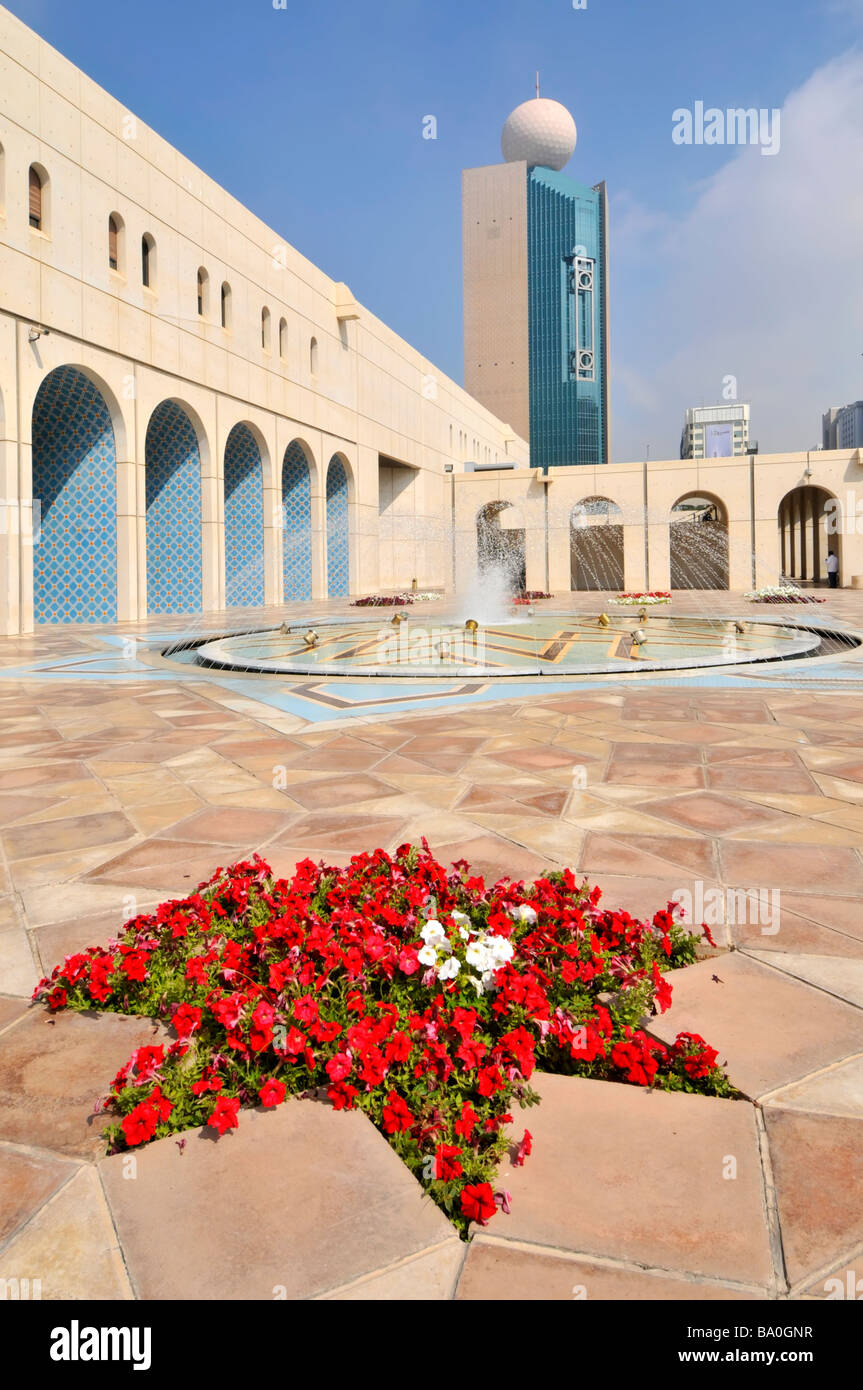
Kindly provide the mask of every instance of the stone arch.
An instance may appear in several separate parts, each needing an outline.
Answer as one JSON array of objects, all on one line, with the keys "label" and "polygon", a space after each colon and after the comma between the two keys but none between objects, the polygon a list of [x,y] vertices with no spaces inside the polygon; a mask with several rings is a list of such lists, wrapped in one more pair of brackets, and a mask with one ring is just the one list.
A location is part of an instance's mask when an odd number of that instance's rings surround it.
[{"label": "stone arch", "polygon": [[350,591],[350,531],[349,527],[350,505],[350,469],[343,455],[336,453],[331,458],[327,469],[326,484],[326,544],[327,592],[329,598],[346,597]]},{"label": "stone arch", "polygon": [[288,445],[283,458],[281,478],[282,488],[282,543],[283,593],[285,601],[312,600],[312,526],[311,499],[312,465],[310,451],[298,438]]},{"label": "stone arch", "polygon": [[575,591],[618,591],[624,588],[624,535],[621,509],[617,503],[604,496],[593,495],[581,499],[572,509],[570,516],[570,565],[571,589]]},{"label": "stone arch", "polygon": [[231,430],[225,447],[224,468],[225,603],[228,608],[262,605],[264,601],[264,525],[263,500],[263,461],[257,438],[251,426],[246,423],[238,423]]},{"label": "stone arch", "polygon": [[508,588],[519,591],[525,589],[526,579],[525,532],[524,526],[502,526],[501,519],[508,511],[512,514],[507,520],[523,521],[521,514],[509,501],[497,500],[485,504],[476,513],[477,567],[479,575],[497,572],[502,578]]},{"label": "stone arch", "polygon": [[154,410],[148,423],[145,450],[147,614],[181,614],[202,612],[201,453],[198,432],[187,409],[175,399],[161,402]]},{"label": "stone arch", "polygon": [[117,544],[116,439],[111,411],[103,393],[86,372],[68,364],[52,370],[41,383],[33,405],[32,430],[32,498],[39,515],[34,518],[34,607],[35,622],[111,622],[117,620]]},{"label": "stone arch", "polygon": [[669,525],[670,579],[671,590],[719,590],[729,588],[729,541],[727,508],[718,496],[698,490],[692,490],[679,497],[672,507]]},{"label": "stone arch", "polygon": [[783,578],[801,581],[825,582],[825,562],[829,549],[838,555],[840,563],[840,584],[842,571],[842,536],[844,527],[841,504],[833,493],[821,485],[801,485],[788,491],[781,500],[777,512],[777,518],[781,573]]}]

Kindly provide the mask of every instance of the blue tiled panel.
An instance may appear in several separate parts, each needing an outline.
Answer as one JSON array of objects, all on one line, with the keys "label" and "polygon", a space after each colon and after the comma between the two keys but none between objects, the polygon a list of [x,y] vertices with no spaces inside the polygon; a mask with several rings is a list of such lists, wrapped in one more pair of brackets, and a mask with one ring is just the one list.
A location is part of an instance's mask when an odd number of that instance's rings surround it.
[{"label": "blue tiled panel", "polygon": [[348,490],[345,469],[340,459],[335,455],[330,462],[327,474],[326,491],[327,561],[328,597],[343,597],[349,595],[349,541],[348,518]]},{"label": "blue tiled panel", "polygon": [[311,494],[309,465],[302,446],[294,440],[285,452],[282,469],[283,559],[284,601],[310,600],[312,596]]},{"label": "blue tiled panel", "polygon": [[149,423],[146,440],[146,533],[148,614],[200,613],[202,600],[200,455],[195,430],[183,409],[172,401],[164,401],[155,409]]},{"label": "blue tiled panel", "polygon": [[263,490],[262,463],[257,442],[248,426],[239,424],[232,429],[227,441],[224,464],[226,607],[245,607],[264,604]]},{"label": "blue tiled panel", "polygon": [[37,623],[117,621],[116,455],[114,433],[109,411],[100,393],[84,374],[72,367],[60,367],[47,376],[37,393],[33,415],[33,497],[41,507],[41,532],[34,535],[34,610]]}]

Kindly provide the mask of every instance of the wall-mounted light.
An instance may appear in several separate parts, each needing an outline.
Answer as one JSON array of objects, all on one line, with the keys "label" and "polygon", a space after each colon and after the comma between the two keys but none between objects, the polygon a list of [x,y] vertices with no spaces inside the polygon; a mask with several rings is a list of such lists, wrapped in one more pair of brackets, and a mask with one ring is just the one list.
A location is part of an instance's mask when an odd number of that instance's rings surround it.
[{"label": "wall-mounted light", "polygon": [[28,340],[30,343],[34,343],[39,340],[42,336],[46,336],[50,335],[50,330],[44,327],[31,326],[28,335]]}]

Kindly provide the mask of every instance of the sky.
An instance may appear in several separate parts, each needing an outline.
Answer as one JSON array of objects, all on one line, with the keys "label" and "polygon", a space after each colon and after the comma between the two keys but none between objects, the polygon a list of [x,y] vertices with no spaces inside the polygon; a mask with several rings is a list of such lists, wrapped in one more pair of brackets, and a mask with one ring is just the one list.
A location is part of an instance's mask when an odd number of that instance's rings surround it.
[{"label": "sky", "polygon": [[[149,0],[146,5],[93,0],[4,0],[10,9],[203,169],[447,373],[462,382],[461,169],[500,161],[500,130],[511,109],[534,94],[537,68],[543,95],[562,101],[576,117],[579,145],[565,172],[588,185],[606,179],[610,201],[610,268],[612,455],[615,460],[677,457],[685,407],[720,402],[730,390],[751,403],[752,435],[764,453],[818,446],[824,409],[863,397],[863,0],[583,0],[481,0],[276,0]],[[777,154],[735,144],[675,144],[673,114],[698,103],[722,110],[739,107],[781,111]],[[427,116],[436,117],[437,139],[422,138]]]}]

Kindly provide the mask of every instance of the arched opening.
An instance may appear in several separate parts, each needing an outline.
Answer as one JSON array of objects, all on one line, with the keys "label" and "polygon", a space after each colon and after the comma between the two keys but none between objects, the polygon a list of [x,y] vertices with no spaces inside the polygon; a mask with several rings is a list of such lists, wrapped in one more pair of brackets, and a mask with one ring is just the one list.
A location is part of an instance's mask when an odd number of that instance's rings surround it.
[{"label": "arched opening", "polygon": [[202,600],[201,499],[201,462],[196,432],[186,411],[174,401],[166,400],[155,409],[148,424],[145,449],[147,604],[149,614],[200,613]]},{"label": "arched opening", "polygon": [[282,503],[283,591],[285,601],[308,600],[312,599],[312,555],[310,466],[306,453],[299,441],[293,441],[285,452],[282,468]]},{"label": "arched opening", "polygon": [[232,296],[231,287],[227,282],[223,282],[221,286],[220,297],[220,320],[222,329],[229,329],[231,326]]},{"label": "arched opening", "polygon": [[497,500],[486,504],[478,511],[476,519],[477,547],[477,566],[480,577],[491,572],[498,572],[509,590],[522,591],[526,585],[525,531],[523,526],[517,524],[522,519],[509,502]]},{"label": "arched opening", "polygon": [[288,343],[287,320],[282,316],[279,325],[279,356],[282,361],[287,360]]},{"label": "arched opening", "polygon": [[145,289],[154,290],[156,282],[156,246],[154,238],[149,233],[145,233],[142,238],[141,247],[141,262],[142,284]]},{"label": "arched opening", "polygon": [[112,213],[108,220],[108,257],[109,269],[118,273],[122,272],[124,259],[123,254],[124,222],[118,213]]},{"label": "arched opening", "polygon": [[226,446],[224,464],[225,568],[226,607],[247,607],[264,603],[263,486],[263,471],[261,455],[255,436],[247,425],[237,424],[230,432]]},{"label": "arched opening", "polygon": [[692,491],[674,502],[669,528],[670,558],[670,580],[672,590],[720,590],[729,588],[729,548],[727,512],[720,499]]},{"label": "arched opening", "polygon": [[316,338],[312,337],[310,341],[309,354],[309,359],[310,371],[312,375],[316,375],[318,371],[318,360],[319,356],[318,349],[318,343]]},{"label": "arched opening", "polygon": [[39,543],[33,547],[34,573],[34,614],[36,623],[69,622],[113,622],[117,616],[116,452],[114,431],[109,409],[99,390],[82,371],[66,366],[53,370],[41,384],[34,403],[32,439],[32,495],[40,515],[34,518],[34,530],[41,523]]},{"label": "arched opening", "polygon": [[209,277],[208,273],[204,267],[199,267],[197,273],[197,282],[196,286],[197,294],[197,313],[199,317],[205,318],[209,316]]},{"label": "arched opening", "polygon": [[41,165],[33,164],[29,166],[28,177],[28,203],[29,225],[32,229],[46,233],[48,229],[47,208],[47,198],[48,178],[44,169]]},{"label": "arched opening", "polygon": [[571,589],[575,591],[618,591],[624,588],[624,535],[620,507],[609,499],[599,496],[591,496],[581,500],[573,509],[570,518]]},{"label": "arched opening", "polygon": [[778,524],[781,574],[785,578],[801,582],[827,583],[826,559],[830,550],[838,557],[840,564],[838,573],[841,579],[843,520],[839,501],[832,493],[820,486],[808,485],[795,488],[783,497],[778,510]]},{"label": "arched opening", "polygon": [[270,334],[271,332],[271,318],[269,309],[263,306],[261,314],[261,344],[264,352],[270,352],[271,348]]},{"label": "arched opening", "polygon": [[326,521],[327,589],[329,597],[346,597],[350,590],[349,562],[350,558],[348,481],[344,463],[338,455],[334,455],[329,464],[326,482]]}]

